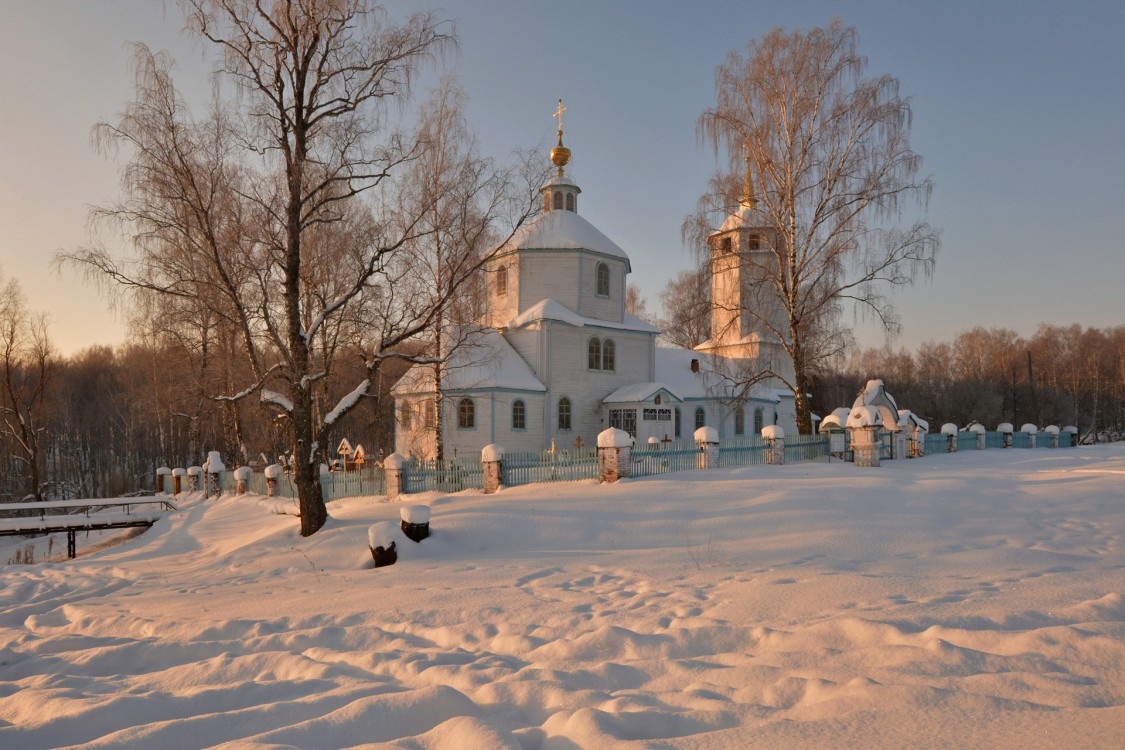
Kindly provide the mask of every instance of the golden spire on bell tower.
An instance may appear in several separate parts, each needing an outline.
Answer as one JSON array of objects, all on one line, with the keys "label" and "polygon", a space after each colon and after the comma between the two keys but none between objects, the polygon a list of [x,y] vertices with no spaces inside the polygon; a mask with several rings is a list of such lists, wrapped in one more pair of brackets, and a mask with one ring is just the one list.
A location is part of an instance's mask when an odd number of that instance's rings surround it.
[{"label": "golden spire on bell tower", "polygon": [[740,206],[751,209],[756,208],[758,202],[754,195],[754,189],[750,167],[751,157],[747,154],[745,157],[745,173],[743,189],[743,193],[740,199]]},{"label": "golden spire on bell tower", "polygon": [[557,146],[551,149],[550,154],[551,161],[558,167],[557,175],[562,176],[564,172],[564,167],[568,164],[571,154],[570,150],[563,145],[562,134],[563,136],[563,114],[566,110],[562,98],[559,98],[555,115],[558,119],[558,142]]}]

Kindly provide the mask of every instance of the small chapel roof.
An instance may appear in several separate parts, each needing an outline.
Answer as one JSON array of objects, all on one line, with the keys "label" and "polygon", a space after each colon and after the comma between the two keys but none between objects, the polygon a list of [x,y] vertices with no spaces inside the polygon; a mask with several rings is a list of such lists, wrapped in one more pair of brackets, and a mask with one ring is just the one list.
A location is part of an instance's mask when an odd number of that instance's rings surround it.
[{"label": "small chapel roof", "polygon": [[682,402],[682,398],[675,392],[660,382],[653,382],[645,383],[641,382],[623,386],[604,398],[602,403],[633,403],[645,401],[660,392],[666,393],[678,402]]}]

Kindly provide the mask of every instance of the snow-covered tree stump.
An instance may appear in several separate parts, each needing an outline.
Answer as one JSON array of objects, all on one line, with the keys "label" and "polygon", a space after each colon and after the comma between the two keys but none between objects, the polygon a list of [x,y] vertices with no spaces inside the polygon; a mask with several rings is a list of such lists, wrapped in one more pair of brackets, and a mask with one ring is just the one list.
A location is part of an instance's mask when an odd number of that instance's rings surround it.
[{"label": "snow-covered tree stump", "polygon": [[400,527],[403,533],[414,542],[419,543],[430,535],[430,526],[431,508],[427,505],[412,505],[400,508]]},{"label": "snow-covered tree stump", "polygon": [[202,467],[196,466],[192,466],[187,469],[187,473],[189,478],[189,492],[196,492],[200,490],[201,480],[203,473]]},{"label": "snow-covered tree stump", "polygon": [[484,494],[492,494],[498,491],[502,480],[502,465],[504,453],[503,447],[495,444],[489,444],[482,450],[483,488]]},{"label": "snow-covered tree stump", "polygon": [[772,465],[783,465],[785,462],[785,450],[784,429],[779,425],[768,425],[762,429],[761,434],[767,443],[767,453],[768,463]]},{"label": "snow-covered tree stump", "polygon": [[236,493],[242,496],[248,492],[248,484],[253,472],[251,468],[247,466],[242,466],[235,470],[234,475],[236,482]]},{"label": "snow-covered tree stump", "polygon": [[386,487],[388,498],[392,500],[405,493],[404,480],[404,474],[407,458],[397,453],[392,453],[384,459],[384,466],[386,483]]},{"label": "snow-covered tree stump", "polygon": [[397,561],[397,554],[395,538],[395,527],[393,522],[385,521],[374,524],[369,527],[369,546],[376,568],[392,565]]},{"label": "snow-covered tree stump", "polygon": [[598,447],[600,478],[602,482],[615,482],[622,478],[627,478],[631,476],[631,458],[632,438],[623,430],[611,427],[599,433],[597,441]]},{"label": "snow-covered tree stump", "polygon": [[173,469],[172,473],[173,479],[173,495],[179,495],[182,490],[182,481],[186,473],[185,469],[177,467]]},{"label": "snow-covered tree stump", "polygon": [[272,464],[264,468],[264,473],[266,481],[267,498],[273,498],[276,494],[278,481],[282,474],[283,470],[279,464]]},{"label": "snow-covered tree stump", "polygon": [[162,466],[156,469],[155,491],[158,493],[164,493],[167,491],[165,485],[165,477],[170,476],[172,472],[171,468]]},{"label": "snow-covered tree stump", "polygon": [[704,426],[696,429],[693,436],[695,441],[700,447],[700,454],[698,460],[698,469],[719,468],[719,438],[717,429],[709,426]]}]

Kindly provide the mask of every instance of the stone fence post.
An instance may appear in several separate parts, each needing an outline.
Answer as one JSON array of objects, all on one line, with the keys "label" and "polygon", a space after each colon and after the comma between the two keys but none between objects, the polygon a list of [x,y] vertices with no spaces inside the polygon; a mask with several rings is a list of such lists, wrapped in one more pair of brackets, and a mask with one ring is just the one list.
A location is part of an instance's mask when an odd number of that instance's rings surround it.
[{"label": "stone fence post", "polygon": [[187,469],[187,474],[189,478],[189,492],[195,492],[200,490],[201,477],[203,473],[202,467],[198,466],[192,466]]},{"label": "stone fence post", "polygon": [[717,428],[704,426],[697,429],[694,433],[694,440],[700,447],[700,454],[698,460],[698,469],[719,468],[719,438]]},{"label": "stone fence post", "polygon": [[173,495],[179,495],[182,490],[182,481],[186,473],[185,469],[177,467],[172,470],[173,482]]},{"label": "stone fence post", "polygon": [[271,498],[276,496],[278,481],[282,474],[283,470],[279,464],[272,464],[264,468],[264,473],[266,481],[266,497]]},{"label": "stone fence post", "polygon": [[1003,434],[1003,448],[1012,448],[1012,435],[1014,431],[1013,425],[1010,423],[1002,423],[997,427],[997,431]]},{"label": "stone fence post", "polygon": [[772,465],[783,465],[785,462],[785,434],[783,428],[779,425],[768,425],[762,429],[761,434],[767,443],[768,447],[767,451],[768,463]]},{"label": "stone fence post", "polygon": [[504,452],[503,447],[495,444],[488,444],[482,451],[483,489],[484,494],[492,494],[498,491],[502,480],[502,468]]},{"label": "stone fence post", "polygon": [[404,480],[405,467],[407,460],[405,456],[397,453],[392,453],[384,459],[384,466],[388,499],[393,500],[405,493]]},{"label": "stone fence post", "polygon": [[247,466],[242,466],[235,470],[234,475],[236,482],[236,493],[240,495],[248,494],[248,484],[253,472],[251,468]]},{"label": "stone fence post", "polygon": [[1021,431],[1028,434],[1028,447],[1033,448],[1037,447],[1037,437],[1038,429],[1036,425],[1028,423],[1021,426]]},{"label": "stone fence post", "polygon": [[627,478],[631,476],[631,457],[632,439],[626,431],[611,427],[599,433],[597,442],[599,459],[600,481],[605,482],[615,482],[622,478]]},{"label": "stone fence post", "polygon": [[225,471],[225,465],[221,458],[220,451],[210,451],[205,466],[208,480],[208,485],[207,492],[208,496],[213,496],[218,497],[221,493],[221,472]]}]

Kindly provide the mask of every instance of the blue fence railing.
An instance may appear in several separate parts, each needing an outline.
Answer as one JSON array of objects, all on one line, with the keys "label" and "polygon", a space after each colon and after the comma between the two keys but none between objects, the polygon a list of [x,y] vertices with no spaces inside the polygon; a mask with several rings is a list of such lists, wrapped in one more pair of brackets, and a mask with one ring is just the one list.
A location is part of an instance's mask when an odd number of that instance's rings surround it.
[{"label": "blue fence railing", "polygon": [[1012,433],[1012,448],[1030,448],[1030,437],[1028,433],[1020,431]]},{"label": "blue fence railing", "polygon": [[765,440],[757,436],[731,438],[721,442],[719,448],[719,467],[738,467],[756,465],[763,465],[768,463],[768,445]]},{"label": "blue fence railing", "polygon": [[408,462],[403,473],[404,491],[409,494],[429,491],[450,492],[457,492],[467,489],[480,489],[484,487],[482,465],[478,457],[470,457],[444,460],[412,460]]},{"label": "blue fence railing", "polygon": [[956,446],[958,451],[977,450],[979,445],[978,438],[978,434],[970,431],[958,432],[956,438]]},{"label": "blue fence railing", "polygon": [[693,441],[679,441],[635,447],[632,451],[632,476],[644,476],[660,474],[669,472],[690,470],[699,468],[701,447]]},{"label": "blue fence railing", "polygon": [[534,483],[572,481],[599,477],[597,448],[583,448],[562,451],[535,453],[507,453],[503,456],[501,483],[507,486],[516,486]]},{"label": "blue fence railing", "polygon": [[830,443],[828,436],[810,435],[798,435],[785,438],[785,459],[786,463],[801,461],[809,461],[829,457]]}]

